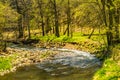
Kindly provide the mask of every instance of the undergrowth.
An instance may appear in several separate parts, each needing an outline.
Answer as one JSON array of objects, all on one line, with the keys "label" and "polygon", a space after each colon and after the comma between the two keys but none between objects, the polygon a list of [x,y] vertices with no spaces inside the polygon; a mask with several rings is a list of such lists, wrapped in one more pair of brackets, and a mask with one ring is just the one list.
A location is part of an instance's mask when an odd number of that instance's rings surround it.
[{"label": "undergrowth", "polygon": [[99,70],[97,71],[94,77],[94,80],[120,80],[120,50],[119,46],[120,48],[119,44],[117,45],[111,49],[111,54],[108,54],[112,56],[110,56],[106,59],[105,60],[103,64],[103,67]]},{"label": "undergrowth", "polygon": [[94,80],[119,80],[120,78],[120,68],[115,61],[111,60],[112,59],[109,59],[105,60],[105,61],[102,68],[96,72],[95,77],[94,75]]},{"label": "undergrowth", "polygon": [[12,67],[12,63],[11,65],[12,61],[12,58],[10,57],[0,57],[0,71],[7,70],[11,69]]},{"label": "undergrowth", "polygon": [[[84,36],[83,34],[79,32],[75,32],[75,34],[74,32],[72,37],[66,35],[62,35],[59,37],[54,36],[56,35],[52,35],[40,36],[34,36],[33,34],[31,38],[34,39],[39,39],[40,41],[49,42],[47,41],[52,42],[79,42],[84,41],[89,38],[87,37],[89,36]],[[104,37],[98,36],[92,36],[90,40],[96,41],[100,41],[104,42],[104,39],[103,41]]]}]

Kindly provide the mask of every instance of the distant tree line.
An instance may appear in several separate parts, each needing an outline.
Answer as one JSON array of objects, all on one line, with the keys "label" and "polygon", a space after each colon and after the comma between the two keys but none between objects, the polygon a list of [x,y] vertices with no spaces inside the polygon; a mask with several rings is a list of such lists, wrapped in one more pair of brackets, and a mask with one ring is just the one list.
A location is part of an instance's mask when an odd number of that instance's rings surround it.
[{"label": "distant tree line", "polygon": [[2,35],[3,32],[2,31],[3,27],[5,30],[7,26],[7,29],[9,26],[14,27],[16,27],[14,29],[16,36],[17,39],[22,38],[24,38],[27,32],[27,37],[29,40],[32,36],[36,35],[31,32],[32,29],[37,29],[42,33],[38,33],[43,36],[52,35],[54,34],[56,37],[60,37],[62,35],[66,35],[72,38],[75,27],[79,27],[83,28],[87,26],[88,27],[92,28],[92,32],[90,33],[88,38],[91,38],[92,34],[93,34],[95,29],[98,28],[104,28],[106,31],[107,42],[108,46],[110,46],[116,43],[120,42],[120,32],[119,34],[120,26],[120,1],[118,0],[1,0],[0,3],[0,32],[2,40],[3,40]]}]

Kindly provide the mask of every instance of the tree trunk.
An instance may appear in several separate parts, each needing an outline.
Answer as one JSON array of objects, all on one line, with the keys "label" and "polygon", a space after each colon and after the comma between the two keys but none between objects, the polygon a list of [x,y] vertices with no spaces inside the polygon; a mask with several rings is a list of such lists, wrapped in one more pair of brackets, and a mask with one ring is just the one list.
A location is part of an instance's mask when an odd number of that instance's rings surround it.
[{"label": "tree trunk", "polygon": [[89,40],[94,32],[95,28],[93,26],[93,29],[91,33],[88,38]]},{"label": "tree trunk", "polygon": [[114,16],[115,20],[115,42],[119,42],[119,35],[120,37],[119,32],[119,27],[120,17],[120,13],[119,8],[117,8],[115,14],[115,18]]},{"label": "tree trunk", "polygon": [[22,38],[23,36],[23,15],[21,15],[18,20],[18,28],[19,34],[18,38]]},{"label": "tree trunk", "polygon": [[28,39],[32,38],[31,37],[30,26],[29,16],[29,12],[27,15],[27,21],[28,33]]},{"label": "tree trunk", "polygon": [[113,30],[112,32],[113,24],[113,13],[111,9],[112,5],[112,1],[110,0],[109,1],[108,6],[109,16],[109,20],[108,31],[107,36],[108,42],[108,46],[112,46],[113,44]]},{"label": "tree trunk", "polygon": [[59,28],[58,17],[58,13],[57,9],[56,0],[54,0],[54,5],[53,3],[54,7],[54,12],[55,24],[55,36],[59,37],[60,36],[59,32]]},{"label": "tree trunk", "polygon": [[23,25],[22,20],[23,22],[23,16],[21,10],[20,6],[19,8],[18,0],[15,0],[17,12],[21,15],[20,16],[18,20],[18,31],[19,33],[18,38],[22,38],[23,36]]},{"label": "tree trunk", "polygon": [[[113,24],[113,13],[111,9],[111,8],[113,5],[112,6],[112,1],[110,0],[101,0],[102,5],[102,9],[103,17],[105,25],[107,28],[107,32],[106,33],[107,37],[107,41],[108,47],[112,45],[113,45],[113,30],[112,32]],[[106,12],[106,6],[108,9],[108,13],[107,15]],[[107,16],[108,14],[108,19],[107,20]]]},{"label": "tree trunk", "polygon": [[42,31],[42,35],[45,36],[45,32],[44,21],[43,11],[42,4],[43,6],[42,2],[43,4],[42,0],[38,0],[38,4],[40,13],[41,21]]},{"label": "tree trunk", "polygon": [[106,9],[106,0],[101,0],[102,6],[102,13],[104,22],[106,27],[108,26],[107,22]]},{"label": "tree trunk", "polygon": [[68,4],[67,15],[67,28],[68,26],[67,31],[67,36],[69,36],[70,32],[70,21],[71,23],[70,16],[70,1],[68,0]]},{"label": "tree trunk", "polygon": [[45,32],[44,25],[43,16],[41,14],[42,22],[42,35],[45,36]]}]

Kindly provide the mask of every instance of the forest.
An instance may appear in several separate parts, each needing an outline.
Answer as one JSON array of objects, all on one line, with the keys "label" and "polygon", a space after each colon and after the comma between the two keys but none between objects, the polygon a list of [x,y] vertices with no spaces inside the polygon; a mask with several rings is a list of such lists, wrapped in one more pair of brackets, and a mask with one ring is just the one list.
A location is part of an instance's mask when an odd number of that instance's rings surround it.
[{"label": "forest", "polygon": [[[73,80],[71,79],[78,80],[120,80],[120,0],[0,0],[0,76],[0,80],[9,80],[7,79],[14,80],[12,79],[19,80],[67,80],[65,79]],[[40,67],[40,65],[44,65],[39,71],[38,68],[35,68],[36,64]],[[55,67],[54,71],[47,72],[46,69],[51,69],[51,65],[53,69]],[[78,56],[81,60],[76,57],[78,51],[80,55]],[[77,64],[80,68],[73,67]],[[58,61],[58,63],[54,65],[54,61]],[[25,75],[20,76],[20,72]],[[66,65],[60,64],[66,62]],[[82,63],[86,66],[83,68]],[[85,59],[83,60],[81,57],[81,55]],[[26,71],[22,72],[22,69]],[[57,60],[56,55],[59,59]],[[75,71],[77,72],[72,72],[72,70]],[[91,62],[88,60],[90,58]],[[82,68],[84,69],[82,73]],[[38,74],[41,75],[42,76],[38,76]],[[86,55],[90,55],[89,57]],[[50,60],[54,60],[50,62]],[[68,67],[64,69],[64,67]],[[68,62],[66,61],[71,60]]]}]

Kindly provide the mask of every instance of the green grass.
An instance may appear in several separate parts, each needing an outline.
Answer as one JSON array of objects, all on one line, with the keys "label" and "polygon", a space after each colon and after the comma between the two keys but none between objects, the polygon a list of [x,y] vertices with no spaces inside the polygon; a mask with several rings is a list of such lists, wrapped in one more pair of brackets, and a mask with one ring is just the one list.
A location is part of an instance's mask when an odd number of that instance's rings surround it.
[{"label": "green grass", "polygon": [[32,39],[38,39],[42,42],[44,43],[45,42],[51,42],[56,43],[61,42],[72,43],[70,42],[74,43],[73,42],[80,44],[79,45],[77,48],[91,52],[92,53],[97,52],[99,52],[97,51],[102,49],[103,50],[105,46],[104,43],[103,37],[106,37],[104,36],[92,36],[91,39],[88,39],[88,36],[84,36],[82,33],[78,32],[74,32],[73,35],[73,37],[69,37],[66,35],[61,35],[60,37],[56,37],[55,35],[41,36],[32,36]]},{"label": "green grass", "polygon": [[104,61],[103,66],[100,70],[97,71],[94,77],[94,80],[120,80],[120,44],[115,45],[117,46],[111,47],[111,54],[108,55],[110,55],[109,58]]},{"label": "green grass", "polygon": [[95,77],[94,75],[94,80],[116,80],[120,79],[120,66],[118,66],[118,64],[114,61],[112,59],[109,59],[105,60],[105,61],[103,65],[103,68],[102,68],[96,72]]},{"label": "green grass", "polygon": [[55,35],[41,36],[32,36],[32,39],[39,39],[40,41],[49,42],[47,41],[58,42],[76,42],[85,41],[83,40],[87,39],[87,37],[82,35],[83,34],[76,32],[78,33],[73,33],[73,37],[72,38],[67,36],[68,35],[61,35],[60,37],[56,37]]},{"label": "green grass", "polygon": [[8,70],[12,68],[12,63],[11,65],[12,61],[12,58],[10,57],[0,57],[0,71]]},{"label": "green grass", "polygon": [[[89,38],[87,37],[90,35],[85,36],[80,32],[74,32],[73,35],[73,37],[69,37],[66,35],[61,35],[60,37],[56,37],[53,33],[52,35],[40,36],[41,35],[36,36],[32,35],[31,38],[34,39],[39,39],[40,41],[47,42],[83,42],[81,41],[85,42],[84,41]],[[101,43],[106,43],[106,36],[104,35],[99,35],[101,36],[97,35],[92,35],[90,40],[95,41],[99,41]],[[96,34],[98,34],[97,32]],[[94,32],[94,34],[95,34],[95,33]]]}]

